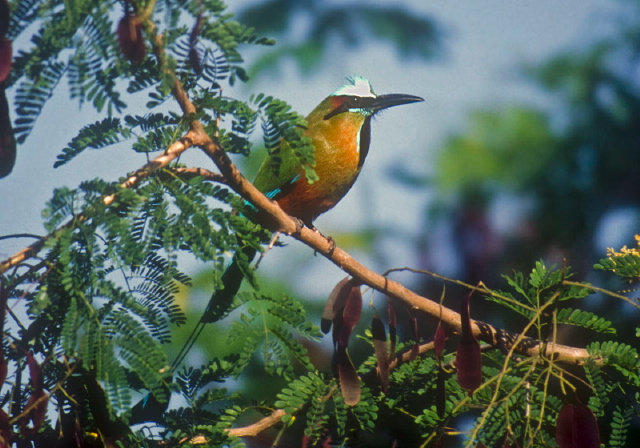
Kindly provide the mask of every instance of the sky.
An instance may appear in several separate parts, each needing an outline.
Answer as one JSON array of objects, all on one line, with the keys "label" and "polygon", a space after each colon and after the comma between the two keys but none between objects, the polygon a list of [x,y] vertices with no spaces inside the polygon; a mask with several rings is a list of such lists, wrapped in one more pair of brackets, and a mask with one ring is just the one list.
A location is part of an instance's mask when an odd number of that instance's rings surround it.
[{"label": "sky", "polygon": [[[240,88],[236,96],[246,99],[251,93],[263,92],[286,101],[304,115],[326,96],[344,83],[345,76],[352,74],[365,75],[378,93],[407,93],[424,97],[426,102],[390,109],[373,123],[372,144],[365,168],[355,187],[336,209],[318,219],[317,226],[326,234],[361,228],[371,218],[390,228],[400,225],[404,232],[416,233],[423,222],[420,214],[432,191],[408,191],[388,179],[389,166],[398,163],[413,173],[428,174],[439,143],[454,130],[462,128],[466,114],[470,108],[486,108],[520,100],[545,101],[517,75],[519,63],[540,61],[563,49],[580,48],[596,36],[607,31],[605,17],[617,3],[603,0],[559,0],[516,1],[498,0],[464,1],[460,0],[440,1],[406,0],[406,4],[418,14],[428,14],[442,24],[447,33],[444,58],[428,63],[416,60],[400,60],[388,45],[371,45],[353,52],[337,47],[337,56],[311,77],[302,77],[293,64],[285,64],[279,76],[267,76]],[[10,176],[0,180],[0,235],[19,233],[43,234],[41,210],[55,188],[65,186],[73,188],[81,181],[98,177],[114,181],[144,164],[144,156],[120,148],[87,151],[67,165],[53,170],[56,157],[82,125],[102,118],[86,105],[81,108],[59,91],[46,107],[27,141],[19,147],[16,166]],[[263,262],[264,269],[279,269],[288,257],[295,262],[301,259],[309,261],[309,271],[324,272],[336,281],[345,275],[318,257],[310,259],[308,249],[300,257],[292,257],[282,249]],[[386,252],[388,265],[412,265],[412,247],[393,244]],[[32,241],[27,239],[0,240],[0,257],[5,258]],[[310,291],[330,291],[332,284],[324,275],[317,275],[302,287]],[[182,158],[182,162],[210,167],[209,160],[195,153]],[[146,113],[143,105],[132,105],[127,113]],[[243,7],[244,1],[231,2],[230,10]],[[16,52],[24,42],[19,40],[13,45]],[[369,254],[363,254],[364,260],[374,263]],[[397,3],[378,0],[382,5]],[[249,65],[252,53],[247,52]]]}]

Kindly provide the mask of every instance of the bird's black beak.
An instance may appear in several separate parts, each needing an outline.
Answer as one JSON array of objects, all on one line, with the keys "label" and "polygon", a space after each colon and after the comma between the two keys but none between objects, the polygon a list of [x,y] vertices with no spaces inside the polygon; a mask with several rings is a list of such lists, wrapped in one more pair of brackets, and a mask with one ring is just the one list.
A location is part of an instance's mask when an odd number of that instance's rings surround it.
[{"label": "bird's black beak", "polygon": [[377,96],[374,101],[373,108],[377,111],[391,107],[399,105],[407,104],[411,103],[424,101],[424,99],[420,97],[412,95],[404,94],[386,94]]}]

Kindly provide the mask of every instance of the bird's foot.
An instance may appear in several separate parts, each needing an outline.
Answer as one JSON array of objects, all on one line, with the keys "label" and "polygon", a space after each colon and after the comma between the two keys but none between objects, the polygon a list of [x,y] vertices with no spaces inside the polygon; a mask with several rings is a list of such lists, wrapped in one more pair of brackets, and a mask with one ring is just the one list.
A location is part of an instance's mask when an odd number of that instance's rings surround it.
[{"label": "bird's foot", "polygon": [[[320,232],[317,228],[313,227],[310,229],[317,233],[326,240],[329,244],[329,248],[326,253],[326,255],[331,256],[332,256],[336,248],[337,247],[334,239],[330,236],[326,236]],[[314,252],[315,255],[318,252]]]},{"label": "bird's foot", "polygon": [[324,238],[329,242],[329,249],[327,250],[327,254],[328,256],[332,256],[337,246],[335,240],[330,236]]},{"label": "bird's foot", "polygon": [[304,221],[298,218],[294,217],[292,217],[295,221],[295,229],[293,233],[293,235],[299,235],[305,225]]}]

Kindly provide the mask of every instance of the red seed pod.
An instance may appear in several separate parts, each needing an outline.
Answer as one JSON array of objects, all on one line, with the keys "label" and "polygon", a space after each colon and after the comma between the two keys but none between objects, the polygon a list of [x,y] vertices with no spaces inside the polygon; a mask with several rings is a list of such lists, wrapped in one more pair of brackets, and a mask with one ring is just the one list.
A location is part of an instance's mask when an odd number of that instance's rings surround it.
[{"label": "red seed pod", "polygon": [[346,404],[349,406],[354,406],[360,401],[361,395],[360,380],[356,370],[348,354],[346,347],[338,347],[336,352],[334,353],[334,357],[342,394]]},{"label": "red seed pod", "polygon": [[9,108],[4,88],[0,87],[0,178],[7,176],[12,170],[14,166],[16,158],[16,143],[9,114]]},{"label": "red seed pod", "polygon": [[410,325],[412,337],[414,343],[410,351],[409,360],[413,361],[416,359],[419,353],[419,341],[418,322],[416,316],[410,316]]},{"label": "red seed pod", "polygon": [[9,422],[9,416],[4,410],[0,409],[0,448],[10,448],[11,446],[12,432],[11,425]]},{"label": "red seed pod", "polygon": [[458,344],[456,356],[457,379],[460,386],[467,390],[470,395],[482,384],[482,360],[480,346],[475,337],[472,331],[469,307],[472,291],[466,298],[461,305],[461,326],[462,328],[460,340]]},{"label": "red seed pod", "polygon": [[382,321],[378,316],[374,316],[371,329],[373,340],[374,351],[376,355],[378,369],[378,373],[380,378],[382,389],[386,394],[389,384],[389,357],[386,334],[384,325]]},{"label": "red seed pod", "polygon": [[556,432],[556,442],[559,448],[600,448],[600,441],[599,430],[596,417],[592,412],[587,405],[581,404],[575,405],[565,404],[560,411],[557,421]]},{"label": "red seed pod", "polygon": [[6,80],[10,72],[12,60],[12,42],[5,37],[0,37],[0,83]]},{"label": "red seed pod", "polygon": [[444,348],[446,340],[446,334],[443,326],[441,321],[439,321],[434,338],[434,350],[436,357],[437,361],[440,362],[441,358]]},{"label": "red seed pod", "polygon": [[436,381],[436,406],[437,414],[441,419],[445,417],[444,416],[446,411],[446,372],[442,366],[437,367],[438,371]]},{"label": "red seed pod", "polygon": [[482,384],[482,376],[481,371],[482,361],[480,347],[476,340],[463,341],[462,338],[458,345],[456,356],[457,380],[461,387],[468,391],[470,395]]},{"label": "red seed pod", "polygon": [[139,18],[135,15],[125,14],[118,24],[117,35],[121,50],[126,59],[135,63],[140,63],[144,60],[146,52],[145,44],[142,33],[142,24]]},{"label": "red seed pod", "polygon": [[[5,320],[6,306],[8,298],[8,291],[4,287],[4,286],[0,280],[0,337],[1,339],[4,335],[4,324]],[[5,383],[6,378],[8,369],[4,351],[4,345],[2,340],[0,339],[0,387]],[[2,431],[1,424],[0,426],[0,432]],[[2,446],[0,443],[0,447]]]},{"label": "red seed pod", "polygon": [[390,346],[389,351],[389,360],[391,360],[395,355],[397,336],[397,318],[396,314],[395,309],[391,300],[387,298],[388,302],[388,305],[389,335]]},{"label": "red seed pod", "polygon": [[[31,385],[32,387],[32,394],[25,405],[25,409],[29,411],[27,415],[33,424],[33,430],[37,431],[43,424],[45,419],[48,401],[48,397],[46,393],[43,389],[43,380],[41,367],[34,358],[33,354],[29,352],[27,355],[27,363],[29,368]],[[25,428],[24,423],[23,424],[23,428]]]},{"label": "red seed pod", "polygon": [[350,292],[351,284],[349,283],[349,277],[346,277],[336,285],[330,294],[322,314],[321,325],[321,330],[326,334],[331,330],[332,322],[335,317],[334,308],[342,308]]},{"label": "red seed pod", "polygon": [[196,22],[192,28],[189,39],[189,51],[188,56],[194,70],[197,75],[201,74],[203,70],[202,58],[197,48],[196,47],[198,39],[203,27],[205,19],[202,13],[199,13]]},{"label": "red seed pod", "polygon": [[337,341],[338,345],[346,346],[353,330],[359,321],[362,310],[362,297],[360,289],[360,286],[352,286],[348,297],[342,312],[342,324]]}]

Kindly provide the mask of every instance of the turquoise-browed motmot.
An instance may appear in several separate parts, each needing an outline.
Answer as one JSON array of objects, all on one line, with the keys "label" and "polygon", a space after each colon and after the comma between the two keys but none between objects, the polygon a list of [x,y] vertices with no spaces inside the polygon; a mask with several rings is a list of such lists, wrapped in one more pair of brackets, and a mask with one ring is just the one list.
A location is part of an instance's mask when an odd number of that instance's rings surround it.
[{"label": "turquoise-browed motmot", "polygon": [[[318,179],[312,183],[308,182],[299,160],[284,142],[277,155],[281,160],[277,172],[273,171],[272,155],[268,156],[257,174],[254,185],[267,196],[278,203],[285,212],[299,219],[307,226],[313,228],[313,221],[321,214],[334,207],[352,187],[360,172],[369,150],[371,131],[371,119],[378,111],[394,106],[422,101],[420,97],[403,94],[376,95],[366,79],[358,76],[348,77],[348,84],[340,88],[322,101],[306,118],[307,124],[304,134],[310,138],[315,150],[315,169]],[[200,323],[213,322],[227,311],[242,282],[243,276],[236,257],[245,257],[250,261],[255,255],[255,249],[246,247],[234,256],[234,259],[222,277],[223,288],[214,293]],[[187,344],[192,344],[199,331],[197,331]]]},{"label": "turquoise-browed motmot", "polygon": [[348,85],[342,87],[321,102],[306,118],[308,125],[304,133],[312,142],[315,148],[315,170],[319,180],[312,183],[307,182],[304,173],[296,156],[285,145],[278,155],[282,161],[277,176],[273,172],[270,157],[266,159],[258,173],[254,184],[258,189],[277,202],[285,212],[302,220],[307,226],[312,227],[313,220],[336,205],[351,188],[359,174],[368,153],[370,142],[370,122],[375,113],[389,107],[424,100],[415,96],[402,94],[376,95],[367,80],[361,77],[350,77]]}]

